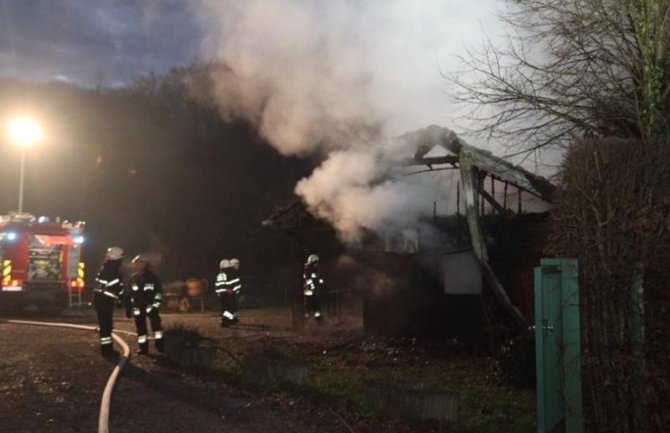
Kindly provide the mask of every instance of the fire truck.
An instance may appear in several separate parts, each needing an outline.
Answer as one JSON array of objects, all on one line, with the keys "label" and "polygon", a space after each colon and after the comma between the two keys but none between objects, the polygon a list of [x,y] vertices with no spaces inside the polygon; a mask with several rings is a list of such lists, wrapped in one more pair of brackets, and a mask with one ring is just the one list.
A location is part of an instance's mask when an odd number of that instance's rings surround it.
[{"label": "fire truck", "polygon": [[84,222],[71,222],[58,218],[53,221],[46,217],[35,218],[32,214],[12,214],[0,216],[0,262],[2,266],[2,275],[0,295],[0,307],[16,308],[35,303],[40,309],[50,310],[81,305],[81,299],[84,288],[84,264],[81,260],[81,249],[84,238]]}]

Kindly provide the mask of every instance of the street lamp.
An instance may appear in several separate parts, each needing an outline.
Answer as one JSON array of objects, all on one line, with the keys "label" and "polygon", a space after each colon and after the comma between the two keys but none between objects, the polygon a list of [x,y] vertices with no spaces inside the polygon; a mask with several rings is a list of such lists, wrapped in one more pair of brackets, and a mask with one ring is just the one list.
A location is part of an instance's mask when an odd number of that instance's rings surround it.
[{"label": "street lamp", "polygon": [[20,183],[18,209],[18,213],[22,215],[23,201],[24,182],[25,160],[25,151],[27,147],[33,145],[41,139],[43,133],[41,128],[34,119],[27,117],[20,117],[11,121],[8,126],[7,131],[10,138],[13,141],[21,147]]}]

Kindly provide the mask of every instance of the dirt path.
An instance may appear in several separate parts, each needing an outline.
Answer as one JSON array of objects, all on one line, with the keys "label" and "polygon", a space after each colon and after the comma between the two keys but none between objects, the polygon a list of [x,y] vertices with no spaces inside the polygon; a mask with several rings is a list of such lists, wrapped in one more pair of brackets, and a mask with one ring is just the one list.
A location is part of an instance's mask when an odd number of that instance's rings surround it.
[{"label": "dirt path", "polygon": [[[199,432],[238,432],[263,433],[296,432],[342,433],[351,431],[345,422],[328,409],[316,407],[308,402],[289,398],[279,399],[240,391],[215,380],[208,380],[179,373],[157,365],[155,357],[134,356],[124,371],[114,393],[111,411],[110,430],[114,433],[126,433],[142,431]],[[101,392],[114,364],[98,356],[97,335],[90,332],[0,323],[0,428],[0,432],[96,432]]]},{"label": "dirt path", "polygon": [[[377,419],[360,418],[356,413],[329,406],[328,402],[317,403],[291,393],[270,395],[242,390],[228,385],[220,378],[199,374],[190,374],[167,367],[153,356],[133,356],[122,373],[112,399],[110,429],[112,433],[135,433],[139,431],[178,432],[237,432],[260,433],[288,432],[351,433],[393,433],[449,431],[435,427],[402,425]],[[96,333],[82,331],[24,326],[0,323],[0,432],[96,432],[101,392],[115,362],[108,362],[99,356]],[[219,327],[216,313],[187,315],[165,314],[163,320],[166,327],[183,326],[197,329],[203,334],[218,341],[224,347],[237,339],[270,339],[323,351],[323,347],[355,337],[357,333],[334,321],[326,326],[298,335],[291,334],[289,316],[244,316],[244,322],[238,326],[224,330]],[[37,320],[95,325],[95,316],[85,311],[81,315],[32,318]],[[114,325],[116,329],[134,331],[134,324],[117,313]],[[133,353],[136,347],[135,336],[124,335]]]}]

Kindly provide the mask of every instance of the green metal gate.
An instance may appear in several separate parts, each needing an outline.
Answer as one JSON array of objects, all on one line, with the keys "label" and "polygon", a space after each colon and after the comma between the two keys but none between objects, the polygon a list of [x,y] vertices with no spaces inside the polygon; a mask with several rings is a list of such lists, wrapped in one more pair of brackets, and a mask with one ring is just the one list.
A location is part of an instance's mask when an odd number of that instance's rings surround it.
[{"label": "green metal gate", "polygon": [[537,391],[537,433],[582,433],[581,363],[578,276],[578,267],[577,260],[567,259],[541,259],[541,266],[535,268],[535,328]]}]

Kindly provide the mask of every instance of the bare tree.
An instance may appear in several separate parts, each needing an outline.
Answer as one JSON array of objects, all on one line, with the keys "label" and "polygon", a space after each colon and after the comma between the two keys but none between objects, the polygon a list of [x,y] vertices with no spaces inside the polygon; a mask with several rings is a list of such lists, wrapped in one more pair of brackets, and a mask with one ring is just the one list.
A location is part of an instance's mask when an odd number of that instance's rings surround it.
[{"label": "bare tree", "polygon": [[[587,431],[632,433],[653,427],[658,431],[667,431],[667,372],[658,366],[667,364],[667,271],[668,267],[667,244],[668,198],[667,153],[670,136],[670,0],[508,0],[509,10],[502,17],[511,30],[506,44],[500,48],[487,41],[482,51],[464,59],[470,74],[446,77],[459,88],[456,98],[473,106],[471,116],[490,137],[510,140],[520,153],[554,144],[573,144],[561,169],[562,185],[553,212],[555,230],[554,255],[579,258],[582,307],[586,422]],[[631,288],[635,280],[643,284],[645,298],[637,302]],[[627,140],[598,138],[616,136]]]},{"label": "bare tree", "polygon": [[517,143],[523,143],[521,151],[538,148],[551,144],[565,144],[578,137],[605,136],[635,137],[661,139],[669,136],[670,96],[670,53],[668,47],[670,36],[670,2],[666,0],[518,0],[509,2],[510,8],[502,17],[510,30],[505,46],[499,47],[487,40],[481,52],[472,52],[464,60],[468,74],[455,74],[447,77],[457,88],[456,99],[473,106],[470,116],[480,126],[475,129],[493,138],[513,139]]}]

